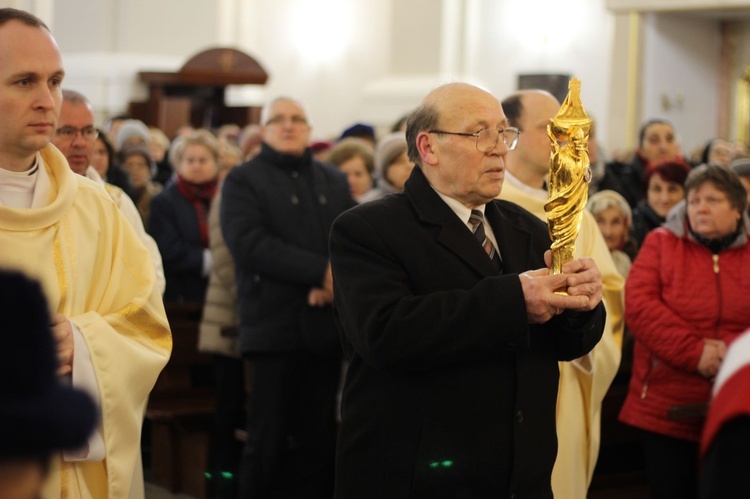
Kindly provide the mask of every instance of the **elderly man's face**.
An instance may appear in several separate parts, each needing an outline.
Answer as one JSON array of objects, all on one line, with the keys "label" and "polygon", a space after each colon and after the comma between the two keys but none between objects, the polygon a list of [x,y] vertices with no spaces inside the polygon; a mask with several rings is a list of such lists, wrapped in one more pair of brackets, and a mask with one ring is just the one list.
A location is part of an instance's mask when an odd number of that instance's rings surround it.
[{"label": "elderly man's face", "polygon": [[[56,132],[52,139],[52,143],[65,155],[72,171],[80,175],[84,175],[92,160],[94,144],[96,140],[94,124],[94,116],[90,107],[85,103],[72,103],[68,101],[63,101]],[[75,135],[71,137],[62,135],[60,132],[67,129],[75,131]]]},{"label": "elderly man's face", "polygon": [[31,166],[34,154],[48,144],[54,132],[62,98],[61,85],[64,73],[61,57],[57,46],[50,33],[42,28],[29,26],[17,20],[11,20],[0,26],[0,117],[0,164],[4,168],[23,171]]},{"label": "elderly man's face", "polygon": [[281,100],[276,102],[271,106],[267,121],[263,130],[264,141],[272,148],[280,153],[296,155],[302,155],[309,143],[311,130],[307,117],[303,108],[293,100]]},{"label": "elderly man's face", "polygon": [[[422,168],[431,184],[439,192],[458,200],[468,207],[473,208],[487,203],[500,194],[504,177],[504,159],[508,150],[501,137],[493,148],[481,153],[477,148],[477,141],[475,137],[457,135],[428,133],[431,146],[435,157],[423,163]],[[438,89],[432,93],[440,116],[438,129],[451,132],[468,133],[475,133],[488,128],[504,128],[509,126],[499,101],[489,93],[476,87],[462,84],[454,84]]]}]

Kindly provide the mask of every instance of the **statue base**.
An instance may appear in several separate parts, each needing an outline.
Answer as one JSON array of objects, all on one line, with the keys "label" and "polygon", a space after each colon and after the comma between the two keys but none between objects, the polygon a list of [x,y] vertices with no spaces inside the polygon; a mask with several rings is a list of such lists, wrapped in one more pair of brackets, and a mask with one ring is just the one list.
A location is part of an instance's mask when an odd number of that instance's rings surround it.
[{"label": "statue base", "polygon": [[[550,275],[555,275],[562,274],[562,268],[564,264],[574,259],[575,247],[551,248],[551,261]],[[556,294],[567,296],[566,286],[555,291]]]}]

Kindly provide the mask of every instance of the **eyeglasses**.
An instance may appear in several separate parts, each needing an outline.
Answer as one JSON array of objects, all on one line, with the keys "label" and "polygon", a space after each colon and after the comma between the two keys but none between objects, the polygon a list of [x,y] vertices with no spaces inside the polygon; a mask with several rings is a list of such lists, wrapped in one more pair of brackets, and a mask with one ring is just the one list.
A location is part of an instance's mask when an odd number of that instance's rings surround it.
[{"label": "eyeglasses", "polygon": [[455,135],[476,138],[476,147],[479,152],[485,153],[491,150],[497,145],[500,135],[503,137],[503,143],[507,146],[508,150],[513,150],[517,143],[518,138],[521,132],[518,128],[512,127],[507,128],[493,129],[494,128],[483,129],[473,133],[469,133],[451,132],[439,130],[430,130],[428,133]]},{"label": "eyeglasses", "polygon": [[79,129],[71,126],[64,126],[56,129],[56,135],[66,140],[72,140],[80,133],[83,138],[91,141],[95,140],[98,136],[98,132],[95,127],[91,126],[87,126],[83,128]]},{"label": "eyeglasses", "polygon": [[289,121],[293,125],[307,125],[307,119],[302,116],[296,115],[289,117],[281,115],[277,115],[270,118],[266,123],[266,125],[286,124]]}]

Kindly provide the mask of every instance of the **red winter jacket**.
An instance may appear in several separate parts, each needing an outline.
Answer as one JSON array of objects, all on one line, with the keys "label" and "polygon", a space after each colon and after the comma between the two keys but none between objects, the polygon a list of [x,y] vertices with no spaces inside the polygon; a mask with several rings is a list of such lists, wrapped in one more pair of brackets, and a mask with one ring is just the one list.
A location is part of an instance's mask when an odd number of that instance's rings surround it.
[{"label": "red winter jacket", "polygon": [[670,408],[692,404],[707,404],[710,398],[711,383],[696,371],[704,345],[703,338],[720,338],[728,345],[750,325],[750,246],[745,229],[731,247],[714,256],[706,246],[695,241],[686,231],[687,219],[684,209],[670,218],[664,226],[649,233],[631,269],[625,288],[626,322],[635,339],[633,367],[628,394],[619,418],[623,422],[642,429],[673,437],[699,442],[704,420],[703,416],[671,421],[669,417]]}]

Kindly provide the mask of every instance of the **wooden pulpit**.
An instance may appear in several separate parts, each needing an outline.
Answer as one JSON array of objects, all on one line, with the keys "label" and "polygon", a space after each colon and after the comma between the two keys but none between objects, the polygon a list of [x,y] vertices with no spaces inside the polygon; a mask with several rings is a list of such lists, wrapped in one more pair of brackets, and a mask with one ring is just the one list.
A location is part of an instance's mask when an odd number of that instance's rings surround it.
[{"label": "wooden pulpit", "polygon": [[231,123],[242,126],[260,121],[260,108],[255,106],[237,107],[227,106],[225,102],[225,90],[228,85],[264,85],[268,78],[268,74],[254,58],[238,50],[230,48],[213,48],[199,53],[189,59],[178,72],[139,72],[139,78],[148,86],[149,98],[147,102],[131,102],[128,109],[130,115],[160,129],[172,138],[181,126],[188,125],[198,128],[214,128]]}]

